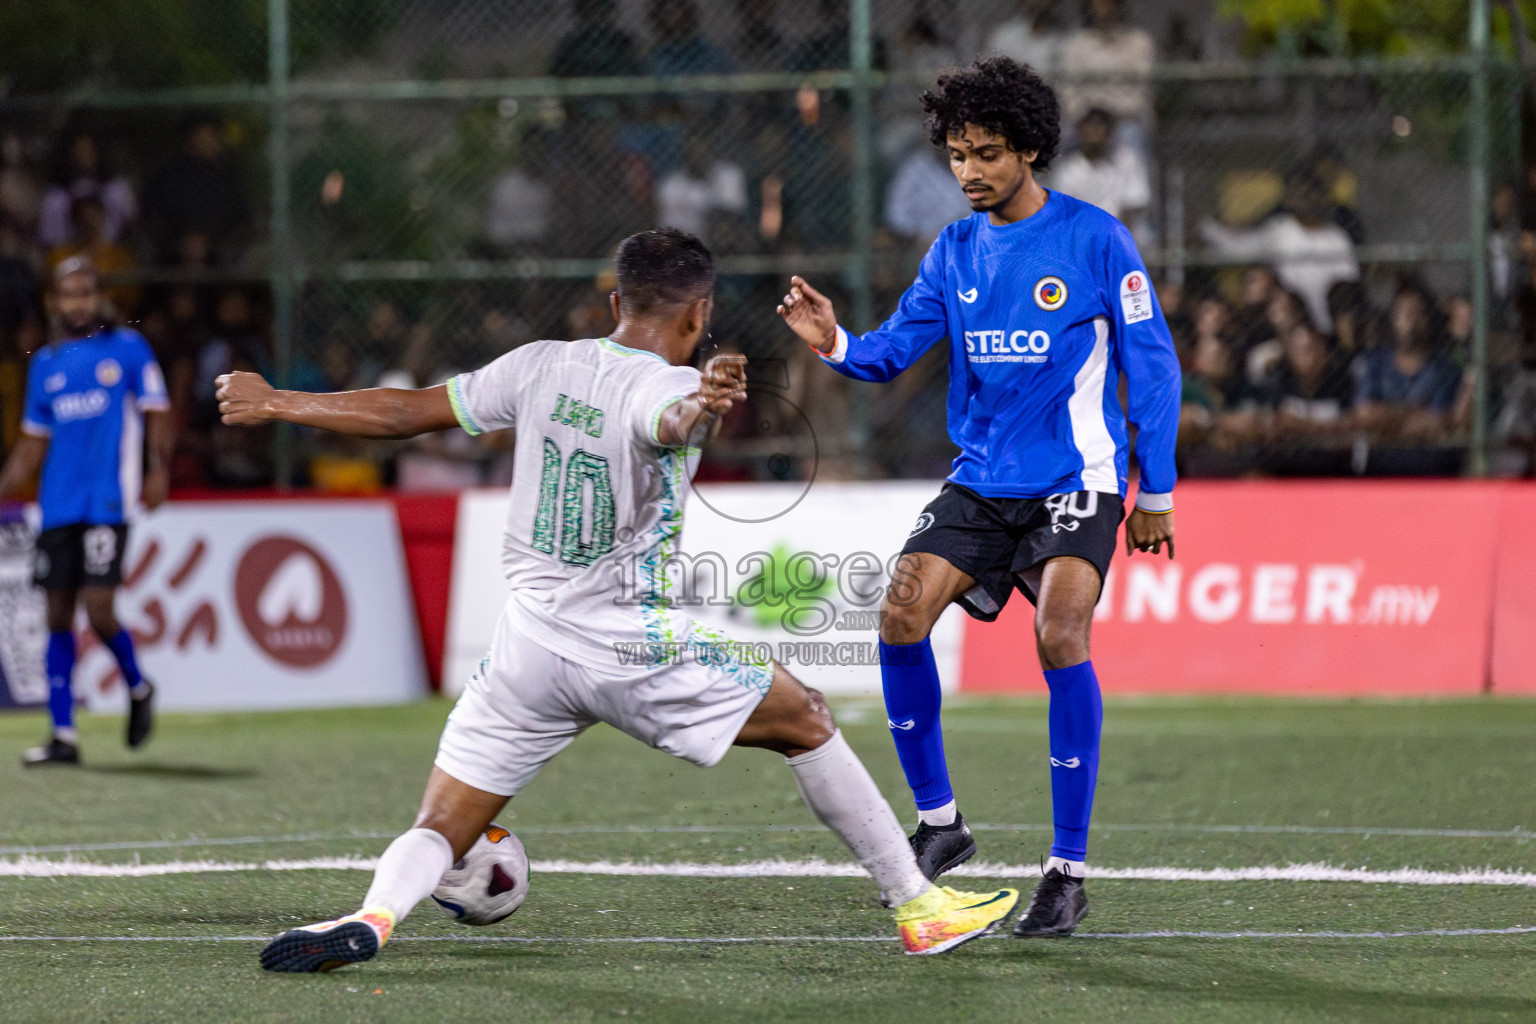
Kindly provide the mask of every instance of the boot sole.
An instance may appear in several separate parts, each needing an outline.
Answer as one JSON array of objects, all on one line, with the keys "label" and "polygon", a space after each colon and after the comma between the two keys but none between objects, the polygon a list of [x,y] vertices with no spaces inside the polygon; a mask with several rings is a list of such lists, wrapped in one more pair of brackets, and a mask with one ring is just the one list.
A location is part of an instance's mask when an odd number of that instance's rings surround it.
[{"label": "boot sole", "polygon": [[351,921],[324,932],[294,929],[272,940],[263,950],[260,956],[261,967],[269,971],[291,973],[313,973],[329,971],[353,963],[369,960],[377,953],[379,946],[374,930],[363,921]]},{"label": "boot sole", "polygon": [[936,867],[931,875],[927,875],[929,881],[934,881],[940,876],[952,870],[975,856],[978,851],[978,847],[973,838],[968,846]]}]

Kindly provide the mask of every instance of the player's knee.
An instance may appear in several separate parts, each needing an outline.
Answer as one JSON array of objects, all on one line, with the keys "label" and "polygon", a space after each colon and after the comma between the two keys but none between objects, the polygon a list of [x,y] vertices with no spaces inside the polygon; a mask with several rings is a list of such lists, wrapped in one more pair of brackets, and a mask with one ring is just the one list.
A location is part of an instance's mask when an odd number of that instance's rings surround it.
[{"label": "player's knee", "polygon": [[806,687],[806,699],[799,713],[790,725],[791,736],[785,737],[797,747],[808,751],[818,748],[830,740],[837,729],[826,699],[820,691]]},{"label": "player's knee", "polygon": [[917,604],[893,603],[888,596],[881,609],[880,638],[888,644],[899,645],[919,643],[929,634],[932,624],[928,611]]},{"label": "player's knee", "polygon": [[1074,617],[1051,617],[1037,613],[1036,624],[1037,648],[1042,667],[1046,669],[1064,668],[1088,660],[1089,648],[1087,623],[1077,621]]}]

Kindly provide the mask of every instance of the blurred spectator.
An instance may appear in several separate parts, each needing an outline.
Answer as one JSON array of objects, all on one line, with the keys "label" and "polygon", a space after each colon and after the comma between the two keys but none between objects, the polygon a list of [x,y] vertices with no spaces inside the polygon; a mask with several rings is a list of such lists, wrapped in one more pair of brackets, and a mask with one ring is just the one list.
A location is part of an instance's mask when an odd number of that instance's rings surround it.
[{"label": "blurred spectator", "polygon": [[1361,356],[1355,412],[1358,423],[1376,438],[1389,443],[1433,442],[1442,439],[1451,426],[1451,416],[1462,381],[1462,372],[1443,350],[1435,318],[1435,307],[1429,294],[1418,284],[1406,283],[1399,288],[1390,306],[1389,320],[1392,344],[1365,351]]},{"label": "blurred spectator", "polygon": [[530,132],[524,139],[520,163],[499,175],[493,183],[485,230],[487,240],[504,252],[519,252],[537,247],[545,238],[549,230],[552,214],[553,192],[546,179],[550,162],[540,132]]},{"label": "blurred spectator", "polygon": [[584,123],[584,131],[563,133],[551,179],[555,216],[559,229],[548,242],[552,255],[583,257],[610,250],[625,236],[654,225],[652,179],[648,163],[639,155],[619,149],[615,137],[617,126],[613,118],[596,118]]},{"label": "blurred spectator", "polygon": [[1147,136],[1152,120],[1152,88],[1148,77],[1155,57],[1155,44],[1149,32],[1124,23],[1123,0],[1085,0],[1086,27],[1070,35],[1062,45],[1059,56],[1060,95],[1065,122],[1076,125],[1092,108],[1104,109],[1117,118],[1122,141],[1145,153],[1149,149]]},{"label": "blurred spectator", "polygon": [[[848,68],[851,63],[848,0],[811,0],[797,6],[796,14],[810,21],[811,28],[795,51],[790,62],[790,71],[810,71]],[[884,70],[887,66],[884,40],[876,35],[871,41],[871,63],[874,68]]]},{"label": "blurred spectator", "polygon": [[943,37],[939,28],[939,23],[931,12],[919,6],[907,23],[890,55],[890,70],[927,75],[935,75],[960,63],[960,54],[957,48]]},{"label": "blurred spectator", "polygon": [[679,166],[661,178],[658,184],[656,198],[657,221],[660,226],[673,227],[689,232],[709,244],[720,233],[713,230],[720,219],[739,220],[748,207],[746,176],[740,165],[720,157],[713,141],[699,130],[685,139],[683,160]]},{"label": "blurred spectator", "polygon": [[73,204],[79,199],[94,198],[100,202],[103,212],[102,238],[109,242],[120,242],[137,217],[137,203],[132,189],[127,180],[109,169],[94,136],[85,132],[76,132],[67,137],[51,182],[43,199],[38,225],[38,244],[45,250],[70,243],[76,233],[72,217]]},{"label": "blurred spectator", "polygon": [[[75,199],[71,206],[72,237],[69,242],[54,246],[46,255],[45,265],[48,275],[65,260],[75,256],[86,256],[103,276],[109,277],[134,270],[138,265],[137,257],[131,249],[106,237],[107,212],[100,195],[86,194]],[[116,283],[106,287],[105,294],[119,317],[130,319],[137,313],[139,288],[131,284]]]},{"label": "blurred spectator", "polygon": [[1339,150],[1331,144],[1323,144],[1316,149],[1308,160],[1310,170],[1321,182],[1327,198],[1330,218],[1345,230],[1354,244],[1359,245],[1365,241],[1364,226],[1356,210],[1358,195],[1358,176],[1345,162]]},{"label": "blurred spectator", "polygon": [[[1181,355],[1185,363],[1181,401],[1180,447],[1185,450],[1207,447],[1217,450],[1230,450],[1241,436],[1247,434],[1248,414],[1239,410],[1249,395],[1249,389],[1231,345],[1229,310],[1219,298],[1209,297],[1197,302],[1193,318],[1194,336]],[[1231,471],[1230,456],[1214,460],[1220,464],[1201,467],[1211,473],[1224,474]]]},{"label": "blurred spectator", "polygon": [[266,358],[266,338],[257,321],[250,297],[244,288],[236,286],[224,289],[215,300],[210,336],[197,353],[193,394],[197,403],[198,425],[205,426],[218,421],[217,405],[213,397],[216,377],[236,369],[247,368],[270,373]]},{"label": "blurred spectator", "polygon": [[821,107],[815,120],[809,123],[805,117],[792,125],[788,136],[783,167],[783,207],[785,243],[820,250],[837,250],[846,247],[851,227],[852,206],[849,169],[853,144],[851,124],[846,114],[834,104]]},{"label": "blurred spectator", "polygon": [[154,241],[163,261],[185,266],[234,263],[250,223],[250,212],[237,168],[224,144],[220,120],[202,113],[185,122],[181,149],[151,179],[146,196],[146,218]]},{"label": "blurred spectator", "polygon": [[1154,292],[1162,309],[1176,346],[1186,345],[1193,334],[1193,321],[1184,284],[1176,281],[1166,273],[1154,282]]},{"label": "blurred spectator", "polygon": [[558,42],[548,72],[557,77],[636,76],[642,72],[634,41],[630,35],[615,25],[616,0],[574,0],[572,13],[577,26]]},{"label": "blurred spectator", "polygon": [[8,225],[29,238],[35,235],[44,193],[42,184],[30,166],[27,157],[27,146],[21,134],[13,130],[6,130],[0,137],[0,226]]},{"label": "blurred spectator", "polygon": [[1057,18],[1060,0],[1016,0],[1013,15],[1000,23],[988,34],[985,45],[985,54],[1006,56],[1022,64],[1028,65],[1043,77],[1053,81],[1062,40]]},{"label": "blurred spectator", "polygon": [[1497,327],[1512,329],[1518,325],[1518,308],[1516,298],[1520,283],[1527,275],[1522,265],[1520,215],[1517,192],[1513,184],[1505,183],[1495,188],[1490,201],[1490,221],[1488,242],[1491,320]]},{"label": "blurred spectator", "polygon": [[740,28],[735,49],[735,62],[747,71],[769,72],[785,70],[790,58],[790,46],[776,26],[778,7],[777,0],[737,0],[737,14]]},{"label": "blurred spectator", "polygon": [[886,194],[883,218],[887,226],[906,241],[926,246],[932,243],[945,226],[973,213],[949,166],[947,156],[924,141],[915,146],[898,167]]},{"label": "blurred spectator", "polygon": [[1259,391],[1260,401],[1276,413],[1276,430],[1283,434],[1308,434],[1320,431],[1335,432],[1346,423],[1346,416],[1354,402],[1354,384],[1347,361],[1330,348],[1327,338],[1312,324],[1298,320],[1285,335],[1283,357]]},{"label": "blurred spectator", "polygon": [[0,220],[0,334],[8,337],[15,332],[24,316],[37,308],[41,292],[38,278],[31,261],[29,249],[18,225]]},{"label": "blurred spectator", "polygon": [[1315,325],[1332,328],[1327,301],[1328,291],[1338,281],[1357,280],[1361,272],[1348,234],[1329,217],[1328,198],[1322,181],[1314,174],[1305,170],[1291,175],[1287,184],[1287,210],[1271,217],[1254,229],[1238,230],[1209,219],[1201,223],[1201,233],[1216,250],[1230,257],[1267,259],[1272,262],[1281,285],[1301,296]]},{"label": "blurred spectator", "polygon": [[1264,331],[1259,335],[1250,335],[1248,346],[1238,349],[1237,355],[1246,380],[1252,385],[1259,385],[1271,376],[1283,357],[1287,338],[1296,326],[1309,323],[1306,311],[1301,299],[1294,293],[1278,287],[1271,294],[1265,309]]},{"label": "blurred spectator", "polygon": [[1233,357],[1230,313],[1227,304],[1212,295],[1197,301],[1192,319],[1193,335],[1186,350],[1187,366],[1184,374],[1183,401],[1186,406],[1192,405],[1209,413],[1217,413],[1235,406],[1245,387],[1238,363]]},{"label": "blurred spectator", "polygon": [[646,59],[646,72],[655,75],[725,74],[734,70],[733,62],[721,49],[705,38],[700,29],[698,11],[692,0],[651,0],[649,18],[656,40]]},{"label": "blurred spectator", "polygon": [[1143,228],[1145,212],[1151,201],[1151,185],[1145,165],[1136,150],[1114,140],[1114,116],[1104,109],[1092,108],[1078,123],[1078,149],[1058,160],[1049,173],[1048,183],[1057,190],[1101,208],[1135,231]]},{"label": "blurred spectator", "polygon": [[1256,265],[1243,268],[1239,286],[1239,303],[1232,315],[1232,335],[1235,348],[1244,352],[1270,336],[1270,326],[1268,320],[1269,301],[1280,288],[1274,270],[1268,266]]},{"label": "blurred spectator", "polygon": [[1367,293],[1359,281],[1339,281],[1328,290],[1328,307],[1333,326],[1334,345],[1344,354],[1350,356],[1362,349],[1372,347],[1380,340],[1376,316]]},{"label": "blurred spectator", "polygon": [[615,326],[608,297],[617,288],[614,271],[605,269],[593,280],[591,289],[568,313],[566,319],[566,337],[574,340],[606,337]]},{"label": "blurred spectator", "polygon": [[1466,366],[1471,360],[1471,350],[1474,319],[1472,304],[1467,295],[1458,293],[1445,297],[1442,307],[1442,314],[1445,327],[1445,339],[1447,352],[1458,365]]},{"label": "blurred spectator", "polygon": [[394,367],[381,373],[376,386],[409,390],[432,386],[445,380],[452,372],[439,363],[440,353],[434,339],[432,330],[427,324],[418,324],[410,329],[401,348],[394,353]]}]

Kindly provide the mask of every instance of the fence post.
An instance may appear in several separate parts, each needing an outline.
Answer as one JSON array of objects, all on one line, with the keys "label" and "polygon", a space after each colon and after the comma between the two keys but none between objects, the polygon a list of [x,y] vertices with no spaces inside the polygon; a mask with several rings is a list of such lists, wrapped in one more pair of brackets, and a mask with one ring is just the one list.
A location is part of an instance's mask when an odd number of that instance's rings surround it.
[{"label": "fence post", "polygon": [[1474,389],[1470,472],[1476,476],[1486,476],[1489,469],[1489,378],[1488,355],[1489,299],[1488,248],[1488,180],[1489,146],[1488,104],[1489,91],[1488,70],[1489,15],[1487,0],[1471,0],[1469,33],[1470,69],[1470,98],[1469,123],[1470,145],[1469,174],[1471,296],[1473,309],[1471,360],[1474,371]]},{"label": "fence post", "polygon": [[[271,248],[269,274],[273,308],[272,327],[277,386],[286,387],[292,384],[294,314],[294,285],[289,156],[289,88],[290,66],[288,0],[268,0],[268,72],[269,124],[268,154],[271,201],[270,220]],[[274,447],[274,465],[277,487],[289,489],[293,482],[293,432],[289,424],[281,423],[277,425]]]},{"label": "fence post", "polygon": [[[851,107],[854,135],[854,163],[851,193],[852,235],[851,289],[852,293],[851,325],[856,332],[866,331],[872,326],[873,312],[872,253],[874,234],[875,171],[871,75],[872,67],[872,23],[871,0],[850,0],[850,35]],[[864,456],[869,433],[867,406],[862,395],[854,394],[851,411],[851,440],[856,458]]]}]

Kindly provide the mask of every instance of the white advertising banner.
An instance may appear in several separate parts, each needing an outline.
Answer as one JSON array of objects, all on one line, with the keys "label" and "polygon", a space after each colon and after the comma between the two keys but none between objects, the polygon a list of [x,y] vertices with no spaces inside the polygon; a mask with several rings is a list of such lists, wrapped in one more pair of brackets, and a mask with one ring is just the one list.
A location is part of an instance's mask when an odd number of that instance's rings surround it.
[{"label": "white advertising banner", "polygon": [[[251,710],[394,703],[418,698],[429,691],[395,512],[386,501],[234,501],[169,504],[133,526],[116,607],[121,622],[135,634],[141,669],[158,685],[158,705],[165,710]],[[89,630],[82,630],[74,690],[91,708],[120,713],[126,698],[114,659]]]},{"label": "white advertising banner", "polygon": [[[674,593],[691,600],[690,613],[701,622],[721,628],[733,641],[767,651],[802,681],[832,694],[878,695],[878,612],[891,565],[924,506],[939,492],[939,481],[893,481],[872,483],[814,483],[708,484],[689,490],[680,555],[671,572]],[[443,681],[446,692],[457,693],[485,653],[508,592],[501,568],[501,541],[510,497],[503,489],[465,491],[459,507]],[[932,633],[935,655],[946,689],[958,685],[964,613],[951,606]]]}]

